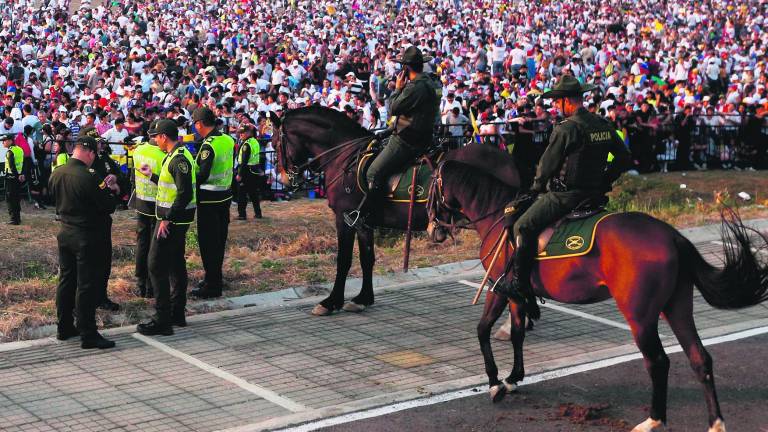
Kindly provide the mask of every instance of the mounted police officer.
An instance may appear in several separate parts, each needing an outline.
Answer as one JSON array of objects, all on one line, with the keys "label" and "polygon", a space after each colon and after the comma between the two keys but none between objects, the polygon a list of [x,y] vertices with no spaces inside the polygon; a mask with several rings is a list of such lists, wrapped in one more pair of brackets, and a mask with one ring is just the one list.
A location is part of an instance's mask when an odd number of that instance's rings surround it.
[{"label": "mounted police officer", "polygon": [[[57,337],[61,341],[80,335],[82,348],[97,348],[102,349],[114,347],[115,343],[104,338],[97,332],[95,313],[96,306],[103,297],[103,265],[110,234],[111,217],[116,205],[115,195],[119,190],[114,178],[103,179],[90,167],[96,158],[97,144],[94,138],[82,135],[77,141],[72,157],[64,166],[58,167],[49,180],[49,188],[56,199],[56,210],[61,220],[61,228],[57,237],[60,269],[56,300],[58,322]],[[73,323],[76,315],[77,326]]]},{"label": "mounted police officer", "polygon": [[[402,64],[402,70],[397,77],[395,88],[390,100],[390,114],[395,117],[394,131],[387,144],[370,165],[367,172],[368,191],[356,210],[344,214],[345,221],[349,226],[358,228],[363,225],[365,216],[360,213],[367,201],[375,201],[382,193],[389,176],[404,168],[407,164],[425,153],[431,143],[434,127],[439,118],[439,99],[434,80],[424,72],[424,63],[431,61],[431,56],[424,57],[421,51],[415,46],[409,46],[397,61]],[[370,213],[370,203],[367,207]]]},{"label": "mounted police officer", "polygon": [[155,200],[155,215],[157,220],[151,241],[148,258],[148,270],[154,292],[156,313],[152,320],[138,325],[136,330],[143,335],[173,335],[173,326],[186,327],[185,310],[188,279],[185,256],[186,233],[195,216],[195,210],[197,206],[196,165],[190,153],[178,138],[178,129],[174,120],[163,119],[158,121],[148,133],[166,155],[162,161],[159,175],[154,174],[148,163],[140,167],[140,173],[158,185]]},{"label": "mounted police officer", "polygon": [[[538,318],[538,311],[530,281],[531,273],[538,247],[538,235],[548,226],[568,214],[585,201],[602,197],[611,189],[611,184],[630,166],[631,156],[612,125],[605,119],[589,112],[583,107],[583,94],[594,89],[594,85],[582,85],[572,76],[563,76],[553,89],[543,94],[543,98],[551,98],[555,107],[562,113],[565,119],[555,127],[550,137],[549,144],[539,162],[529,197],[536,200],[514,223],[513,231],[515,242],[514,271],[510,280],[511,293],[517,292],[525,296],[532,318]],[[608,163],[609,153],[613,155],[612,163]]]},{"label": "mounted police officer", "polygon": [[24,172],[25,171],[23,150],[18,146],[14,144],[15,134],[5,134],[0,139],[3,145],[7,150],[5,166],[5,180],[6,200],[8,204],[8,210],[10,218],[9,225],[20,225],[20,189],[25,180]]},{"label": "mounted police officer", "polygon": [[[133,153],[134,169],[133,169],[135,189],[133,202],[137,217],[136,233],[137,239],[136,248],[135,275],[137,279],[138,294],[142,297],[151,298],[154,294],[148,272],[148,255],[156,221],[155,210],[155,205],[158,186],[151,180],[152,174],[159,177],[163,161],[166,155],[151,138],[148,142],[141,142],[135,149]],[[151,175],[147,176],[140,171],[141,167],[147,165],[150,169]],[[150,129],[155,127],[154,121]]]},{"label": "mounted police officer", "polygon": [[199,204],[197,212],[197,230],[201,257],[205,274],[204,279],[197,288],[192,290],[191,295],[200,298],[221,297],[223,285],[222,270],[229,225],[234,161],[234,139],[216,129],[217,119],[213,111],[206,107],[202,107],[195,110],[191,116],[195,127],[203,141],[195,161],[200,168],[197,175]]}]

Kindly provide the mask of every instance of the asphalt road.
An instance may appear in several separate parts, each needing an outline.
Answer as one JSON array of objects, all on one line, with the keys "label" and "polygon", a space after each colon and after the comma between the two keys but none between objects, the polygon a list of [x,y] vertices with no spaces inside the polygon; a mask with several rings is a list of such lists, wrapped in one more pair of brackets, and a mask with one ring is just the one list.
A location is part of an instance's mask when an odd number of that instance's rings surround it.
[{"label": "asphalt road", "polygon": [[[384,416],[331,427],[323,430],[336,432],[345,431],[521,431],[530,432],[573,431],[628,431],[648,416],[650,397],[650,381],[641,360],[615,366],[521,387],[516,394],[509,395],[500,403],[492,405],[486,393],[476,396],[399,412]],[[747,339],[711,346],[707,348],[713,357],[718,394],[728,430],[740,432],[756,431],[768,432],[768,338],[768,334]],[[707,431],[707,414],[702,389],[695,379],[683,353],[671,354],[670,382],[667,431]]]}]

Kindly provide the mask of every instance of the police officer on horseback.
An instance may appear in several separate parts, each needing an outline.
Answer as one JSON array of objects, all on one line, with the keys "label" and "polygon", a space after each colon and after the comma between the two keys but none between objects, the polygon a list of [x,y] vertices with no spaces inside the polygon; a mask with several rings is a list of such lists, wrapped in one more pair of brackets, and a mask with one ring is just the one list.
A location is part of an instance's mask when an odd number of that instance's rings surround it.
[{"label": "police officer on horseback", "polygon": [[386,145],[373,161],[367,171],[368,190],[357,209],[344,214],[345,222],[351,227],[358,228],[364,224],[365,216],[360,213],[365,207],[370,214],[370,206],[381,194],[388,178],[416,158],[425,154],[432,140],[432,135],[435,124],[439,117],[439,99],[434,80],[424,72],[424,63],[431,61],[431,56],[425,57],[417,47],[411,45],[396,61],[402,65],[402,70],[397,77],[395,88],[390,100],[390,114],[395,117],[392,135]]},{"label": "police officer on horseback", "polygon": [[611,190],[611,185],[631,164],[631,156],[611,124],[605,119],[588,111],[583,105],[583,94],[594,89],[594,85],[582,85],[574,76],[563,76],[551,91],[544,93],[542,97],[553,99],[553,104],[566,118],[554,128],[548,145],[538,164],[536,175],[527,201],[533,203],[515,222],[513,228],[515,243],[514,268],[510,278],[510,295],[520,294],[525,297],[529,313],[534,319],[538,318],[538,308],[536,304],[531,283],[531,273],[538,247],[538,235],[549,225],[565,216],[583,203],[597,199],[605,200],[604,194]]}]

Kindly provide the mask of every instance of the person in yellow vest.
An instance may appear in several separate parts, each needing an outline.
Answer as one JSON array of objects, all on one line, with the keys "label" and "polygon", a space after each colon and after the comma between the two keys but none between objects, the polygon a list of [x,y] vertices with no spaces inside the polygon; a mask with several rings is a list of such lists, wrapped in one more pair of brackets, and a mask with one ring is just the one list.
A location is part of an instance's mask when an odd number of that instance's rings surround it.
[{"label": "person in yellow vest", "polygon": [[236,179],[239,186],[238,201],[238,220],[247,220],[246,211],[248,198],[250,198],[257,219],[262,218],[262,213],[260,205],[260,198],[261,184],[264,177],[264,173],[260,166],[260,144],[254,136],[254,126],[246,123],[240,130],[240,135],[241,143],[238,152],[237,161],[238,165]]},{"label": "person in yellow vest", "polygon": [[6,134],[0,137],[3,146],[7,149],[6,160],[4,169],[5,173],[5,183],[6,199],[10,218],[9,225],[20,225],[20,189],[25,180],[24,171],[24,156],[22,148],[14,144],[15,134]]},{"label": "person in yellow vest", "polygon": [[53,143],[53,147],[52,149],[55,156],[52,162],[51,167],[52,171],[54,171],[58,168],[66,164],[70,158],[70,156],[66,150],[66,146],[62,145],[57,141]]},{"label": "person in yellow vest", "polygon": [[188,280],[185,256],[186,233],[194,219],[197,205],[196,176],[196,165],[190,153],[178,139],[178,131],[175,121],[164,119],[159,121],[148,132],[154,139],[157,145],[166,155],[162,161],[159,175],[153,173],[149,164],[142,164],[139,172],[157,184],[157,192],[155,198],[155,211],[156,223],[151,241],[148,258],[149,275],[154,292],[156,313],[150,321],[137,325],[137,332],[146,335],[173,335],[173,326],[186,326],[185,313],[187,284]]},{"label": "person in yellow vest", "polygon": [[[133,205],[137,214],[136,236],[137,240],[136,245],[135,275],[137,279],[138,294],[142,297],[152,298],[154,294],[148,272],[148,265],[147,261],[156,219],[155,212],[155,205],[158,186],[150,180],[152,175],[159,176],[161,172],[162,164],[166,154],[151,140],[147,142],[143,142],[133,149],[133,182],[135,186]],[[141,173],[139,168],[143,166],[149,166],[152,174],[148,176]]]},{"label": "person in yellow vest", "polygon": [[197,229],[201,258],[206,276],[190,294],[197,298],[212,298],[221,296],[223,287],[222,270],[230,218],[234,157],[234,139],[216,129],[217,120],[215,114],[208,107],[200,107],[193,112],[192,119],[195,128],[203,140],[196,159],[199,170],[197,174],[199,206],[198,208]]}]

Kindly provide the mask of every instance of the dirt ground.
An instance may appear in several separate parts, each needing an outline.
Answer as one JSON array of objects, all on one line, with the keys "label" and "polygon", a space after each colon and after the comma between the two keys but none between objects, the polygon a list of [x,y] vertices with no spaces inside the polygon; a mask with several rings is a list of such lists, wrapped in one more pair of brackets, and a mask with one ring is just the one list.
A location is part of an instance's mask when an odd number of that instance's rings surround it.
[{"label": "dirt ground", "polygon": [[[234,221],[234,207],[224,267],[226,297],[278,290],[286,287],[319,285],[332,281],[335,273],[336,236],[331,212],[325,200],[300,199],[288,202],[263,202],[264,220]],[[712,171],[708,172],[671,173],[624,177],[611,195],[610,209],[645,211],[681,228],[719,222],[719,202],[739,205],[743,219],[768,217],[768,176],[762,173]],[[58,272],[56,240],[59,225],[54,220],[53,209],[38,210],[25,203],[22,212],[22,227],[0,226],[0,238],[3,246],[0,250],[0,342],[32,337],[34,328],[55,322],[55,292]],[[134,267],[135,223],[132,211],[121,211],[114,214],[112,275],[109,286],[110,298],[124,306],[120,313],[98,312],[100,324],[109,327],[134,323],[150,314],[151,302],[134,295]],[[477,257],[478,239],[474,232],[461,232],[455,240],[439,245],[432,244],[422,235],[417,235],[412,243],[411,268],[425,267]],[[401,270],[404,236],[398,232],[380,232],[377,241],[375,274],[383,275]],[[191,285],[203,276],[195,228],[188,233],[187,258]],[[209,311],[203,306],[190,301],[190,313]],[[359,265],[355,258],[350,277],[360,277]],[[740,191],[748,193],[751,200],[745,201],[737,196]],[[0,213],[4,222],[6,211],[5,203],[0,203]]]}]

